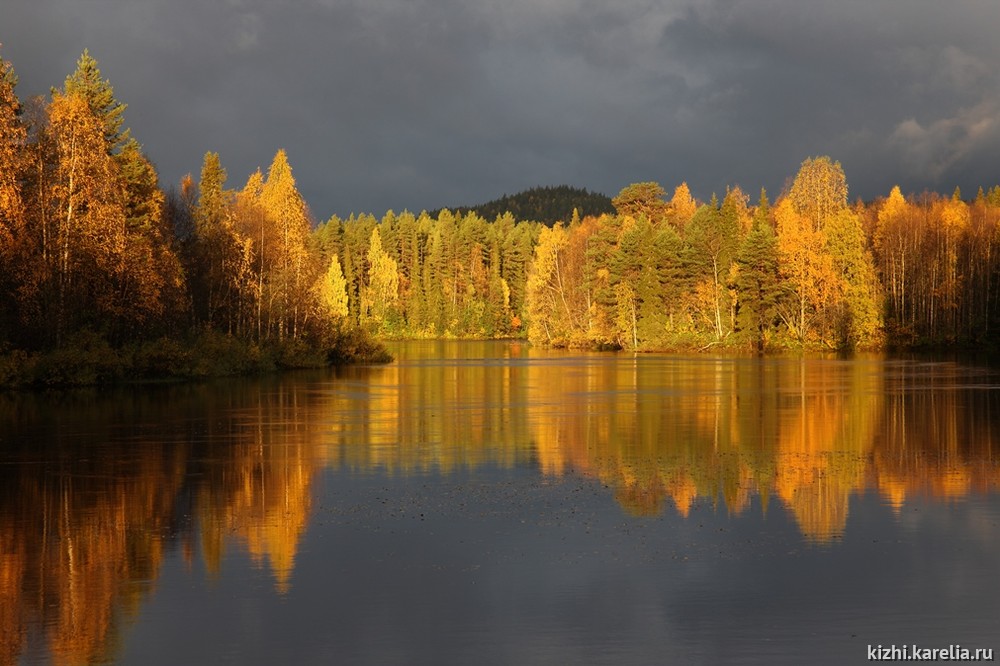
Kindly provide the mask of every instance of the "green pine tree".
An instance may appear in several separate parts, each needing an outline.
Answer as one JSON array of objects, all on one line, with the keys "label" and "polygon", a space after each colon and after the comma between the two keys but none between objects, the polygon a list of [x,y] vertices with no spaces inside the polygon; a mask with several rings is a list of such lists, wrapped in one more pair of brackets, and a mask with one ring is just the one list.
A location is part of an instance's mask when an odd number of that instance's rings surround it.
[{"label": "green pine tree", "polygon": [[[740,247],[736,257],[737,269],[733,283],[738,298],[738,325],[741,333],[746,336],[758,353],[763,351],[769,336],[773,330],[778,314],[778,302],[784,292],[778,268],[778,246],[774,230],[761,214],[755,216],[753,225]],[[766,207],[766,196],[763,200]]]},{"label": "green pine tree", "polygon": [[65,80],[63,93],[67,95],[80,94],[85,98],[93,114],[99,118],[103,126],[104,136],[109,154],[117,153],[131,137],[130,130],[124,127],[124,115],[127,105],[118,101],[114,96],[114,92],[109,80],[103,78],[97,62],[85,48],[77,63],[76,70]]}]

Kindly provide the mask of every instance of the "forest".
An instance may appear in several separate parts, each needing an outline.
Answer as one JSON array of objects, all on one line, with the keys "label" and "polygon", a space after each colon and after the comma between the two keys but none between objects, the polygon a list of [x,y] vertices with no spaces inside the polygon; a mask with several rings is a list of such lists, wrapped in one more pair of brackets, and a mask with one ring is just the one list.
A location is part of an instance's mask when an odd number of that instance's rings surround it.
[{"label": "forest", "polygon": [[[89,383],[131,377],[198,376],[386,357],[377,339],[422,337],[525,338],[540,345],[629,350],[827,350],[963,346],[992,349],[997,318],[999,186],[966,201],[960,193],[903,195],[898,187],[875,201],[850,203],[843,167],[827,156],[808,158],[773,203],[762,189],[754,200],[737,185],[703,203],[682,183],[669,193],[655,181],[629,185],[611,200],[612,211],[589,215],[576,207],[561,221],[525,219],[508,210],[485,217],[476,211],[364,214],[317,223],[297,189],[287,154],[280,149],[267,170],[251,173],[242,187],[230,188],[219,154],[206,152],[197,181],[189,174],[176,187],[162,188],[153,163],[124,124],[124,108],[93,58],[85,51],[72,74],[47,98],[18,100],[13,65],[0,62],[0,385]],[[545,195],[601,197],[564,187],[533,190],[527,199],[543,217]]]},{"label": "forest", "polygon": [[[507,213],[520,220],[530,220],[551,226],[558,222],[570,219],[574,210],[581,216],[598,216],[606,213],[612,215],[615,211],[611,199],[603,194],[565,185],[555,186],[535,187],[513,195],[505,195],[485,203],[470,207],[458,207],[450,209],[452,213],[461,216],[471,212],[490,220]],[[429,212],[432,218],[437,217],[444,209]]]},{"label": "forest", "polygon": [[236,374],[285,367],[308,367],[347,362],[389,360],[385,348],[339,317],[323,285],[327,273],[311,244],[312,223],[284,151],[277,152],[266,174],[254,172],[241,192],[223,190],[226,174],[215,154],[206,154],[198,187],[187,177],[177,191],[163,191],[154,165],[124,123],[125,105],[116,99],[110,82],[102,77],[96,61],[85,51],[60,89],[53,89],[50,99],[36,98],[22,103],[15,94],[17,78],[9,61],[0,62],[0,386],[92,384],[115,380]]},{"label": "forest", "polygon": [[1000,186],[965,202],[957,189],[950,197],[929,193],[904,197],[898,187],[877,201],[849,203],[846,177],[840,164],[827,157],[806,158],[788,188],[772,205],[763,189],[755,203],[737,185],[706,203],[695,200],[686,184],[677,185],[671,197],[655,182],[630,184],[612,200],[615,213],[581,217],[575,210],[569,220],[549,226],[504,213],[488,221],[474,212],[421,214],[387,212],[380,221],[370,215],[328,220],[313,231],[315,245],[329,266],[341,313],[382,337],[522,337],[547,346],[636,350],[702,350],[728,348],[747,351],[794,349],[833,350],[932,347],[992,347],[997,320],[998,259],[993,249],[1000,227]]}]

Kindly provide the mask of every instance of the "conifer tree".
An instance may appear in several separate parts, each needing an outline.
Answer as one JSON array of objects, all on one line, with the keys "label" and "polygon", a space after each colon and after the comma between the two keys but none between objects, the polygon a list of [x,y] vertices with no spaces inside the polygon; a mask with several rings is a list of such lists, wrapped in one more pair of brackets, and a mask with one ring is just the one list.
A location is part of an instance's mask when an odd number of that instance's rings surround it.
[{"label": "conifer tree", "polygon": [[226,170],[222,168],[218,153],[207,152],[203,159],[198,189],[198,198],[193,211],[196,253],[192,286],[196,315],[210,327],[220,317],[225,317],[220,313],[222,296],[226,289],[225,264],[228,244],[223,226],[226,210],[223,187],[226,179]]},{"label": "conifer tree", "polygon": [[94,116],[100,120],[103,135],[108,154],[115,154],[131,137],[130,130],[124,127],[124,113],[127,106],[116,99],[110,81],[103,78],[97,62],[85,48],[77,63],[76,69],[64,82],[63,95],[79,95],[83,97]]},{"label": "conifer tree", "polygon": [[665,192],[661,185],[655,182],[640,182],[626,186],[616,197],[612,199],[612,203],[619,215],[637,218],[644,215],[651,223],[657,223],[664,218],[668,210],[667,204],[663,199]]},{"label": "conifer tree", "polygon": [[779,271],[777,239],[765,216],[767,207],[766,195],[762,194],[762,199],[749,234],[745,237],[736,257],[738,268],[734,280],[739,306],[739,327],[758,353],[763,351],[777,316],[779,300],[783,292]]},{"label": "conifer tree", "polygon": [[743,195],[738,193],[729,193],[720,208],[714,195],[710,204],[700,209],[691,222],[687,231],[687,237],[693,251],[693,260],[703,268],[709,280],[705,285],[710,293],[713,327],[716,340],[721,340],[731,329],[728,315],[729,309],[729,301],[726,285],[731,264],[740,241],[739,234],[739,210],[735,200]]},{"label": "conifer tree", "polygon": [[618,241],[621,219],[617,216],[603,215],[595,221],[596,229],[588,240],[586,255],[587,261],[583,278],[591,300],[589,307],[587,338],[599,345],[617,345],[619,337],[614,311],[616,298],[612,281],[611,265]]},{"label": "conifer tree", "polygon": [[[118,295],[116,309],[121,326],[147,326],[151,319],[163,316],[166,301],[173,302],[172,311],[179,305],[181,276],[179,263],[172,247],[168,229],[163,226],[164,196],[159,187],[157,174],[151,162],[142,153],[141,147],[124,126],[125,105],[116,99],[110,82],[102,76],[96,60],[85,50],[78,61],[76,69],[65,81],[62,95],[67,98],[78,97],[84,100],[92,116],[99,122],[105,153],[114,158],[114,186],[122,188],[125,225],[121,258],[123,263],[116,279]],[[119,330],[118,335],[133,335]]]},{"label": "conifer tree", "polygon": [[506,233],[501,250],[501,277],[506,283],[510,291],[510,307],[512,314],[511,328],[516,332],[521,332],[522,320],[525,309],[525,289],[534,246],[540,229],[540,225],[527,222],[516,222],[512,216],[505,215],[498,218],[498,223],[502,223]]}]

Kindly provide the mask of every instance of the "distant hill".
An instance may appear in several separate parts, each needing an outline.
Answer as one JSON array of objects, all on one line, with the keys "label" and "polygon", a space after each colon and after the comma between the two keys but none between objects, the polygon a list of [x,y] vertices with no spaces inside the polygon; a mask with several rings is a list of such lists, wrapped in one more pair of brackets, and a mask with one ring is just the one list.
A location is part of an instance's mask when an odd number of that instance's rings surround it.
[{"label": "distant hill", "polygon": [[[558,221],[569,222],[575,207],[581,217],[615,212],[610,198],[603,194],[564,185],[533,188],[514,195],[506,195],[486,203],[474,206],[457,207],[449,210],[457,214],[465,214],[471,211],[490,221],[506,212],[510,212],[518,220],[528,220],[540,222],[550,226]],[[440,209],[429,213],[435,218]]]}]

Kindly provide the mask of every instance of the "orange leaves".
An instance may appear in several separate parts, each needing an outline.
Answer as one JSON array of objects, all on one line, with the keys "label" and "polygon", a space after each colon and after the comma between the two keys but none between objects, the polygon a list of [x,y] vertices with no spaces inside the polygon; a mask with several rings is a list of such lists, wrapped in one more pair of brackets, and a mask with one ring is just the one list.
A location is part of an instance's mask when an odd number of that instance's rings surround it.
[{"label": "orange leaves", "polygon": [[811,221],[797,212],[790,198],[784,198],[775,208],[781,271],[789,280],[796,296],[793,309],[786,309],[782,316],[792,332],[801,341],[806,340],[810,322],[829,302],[837,285],[831,258],[825,251],[825,237],[822,231],[815,229]]},{"label": "orange leaves", "polygon": [[14,92],[12,70],[10,64],[0,58],[0,257],[13,239],[13,232],[23,221],[24,206],[22,200],[21,185],[22,171],[25,166],[23,149],[26,138],[26,130],[19,120],[17,114],[19,103]]},{"label": "orange leaves", "polygon": [[675,188],[673,196],[669,203],[669,216],[677,227],[683,228],[693,217],[697,209],[697,204],[692,196],[689,188],[686,182],[683,182]]},{"label": "orange leaves", "polygon": [[965,231],[969,226],[971,218],[970,211],[968,205],[960,199],[951,198],[939,201],[936,207],[936,215],[940,220],[942,229],[948,234],[956,234]]},{"label": "orange leaves", "polygon": [[890,224],[902,218],[906,213],[908,208],[908,204],[902,194],[898,184],[892,188],[888,197],[879,208],[877,214],[880,227]]}]

